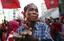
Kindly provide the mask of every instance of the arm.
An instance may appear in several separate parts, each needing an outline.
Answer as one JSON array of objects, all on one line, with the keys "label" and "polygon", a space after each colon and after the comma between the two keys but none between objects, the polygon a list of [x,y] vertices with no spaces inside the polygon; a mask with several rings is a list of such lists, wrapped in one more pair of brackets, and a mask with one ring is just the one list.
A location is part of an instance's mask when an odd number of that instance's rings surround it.
[{"label": "arm", "polygon": [[14,33],[13,36],[15,38],[22,38],[22,35],[20,35],[16,33]]},{"label": "arm", "polygon": [[23,27],[22,26],[18,28],[16,32],[17,33],[13,33],[14,38],[21,38],[23,36],[19,34],[21,33],[19,32],[22,32]]}]

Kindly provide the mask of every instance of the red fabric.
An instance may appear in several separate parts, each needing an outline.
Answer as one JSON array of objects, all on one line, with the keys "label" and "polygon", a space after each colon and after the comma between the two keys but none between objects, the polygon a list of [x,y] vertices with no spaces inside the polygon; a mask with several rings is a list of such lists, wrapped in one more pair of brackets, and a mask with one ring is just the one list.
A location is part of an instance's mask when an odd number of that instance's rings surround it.
[{"label": "red fabric", "polygon": [[11,32],[8,28],[7,30],[7,35],[8,37]]},{"label": "red fabric", "polygon": [[2,6],[4,8],[10,9],[13,8],[20,8],[20,4],[18,0],[1,0]]},{"label": "red fabric", "polygon": [[20,22],[21,22],[21,18],[18,18],[17,21]]},{"label": "red fabric", "polygon": [[62,29],[61,28],[61,24],[59,23],[53,23],[55,27],[55,29],[58,34],[59,31],[60,33]]},{"label": "red fabric", "polygon": [[14,38],[12,36],[11,39],[10,37],[8,41],[14,41]]},{"label": "red fabric", "polygon": [[[2,41],[5,41],[7,36],[6,33],[3,33],[2,37]],[[7,32],[6,26],[4,26],[4,28]],[[4,24],[3,22],[2,24]]]},{"label": "red fabric", "polygon": [[[45,0],[45,2],[47,9],[49,9],[54,8],[59,6],[59,4],[58,0]],[[53,4],[55,5],[51,5],[51,2],[55,3]]]},{"label": "red fabric", "polygon": [[27,21],[24,21],[24,23],[25,25]]},{"label": "red fabric", "polygon": [[13,30],[15,33],[16,31],[19,27],[19,26],[18,22],[11,20],[13,21],[9,21],[9,25]]},{"label": "red fabric", "polygon": [[51,33],[50,33],[52,38],[54,39],[55,35],[55,31],[58,35],[58,32],[61,32],[62,28],[61,30],[61,24],[59,23],[54,23],[56,22],[52,23],[52,25],[50,25],[50,29]]},{"label": "red fabric", "polygon": [[20,27],[22,25],[21,21],[22,22],[21,18],[18,18],[17,21],[19,24]]},{"label": "red fabric", "polygon": [[50,33],[53,40],[54,38],[54,33],[55,27],[52,23],[52,25],[50,25]]},{"label": "red fabric", "polygon": [[6,36],[4,34],[2,37],[2,41],[5,41],[6,40]]},{"label": "red fabric", "polygon": [[64,17],[60,17],[61,22],[63,19],[64,21]]},{"label": "red fabric", "polygon": [[61,30],[61,24],[57,23],[55,26],[57,27],[55,28],[57,33],[60,32],[61,32],[62,28]]}]

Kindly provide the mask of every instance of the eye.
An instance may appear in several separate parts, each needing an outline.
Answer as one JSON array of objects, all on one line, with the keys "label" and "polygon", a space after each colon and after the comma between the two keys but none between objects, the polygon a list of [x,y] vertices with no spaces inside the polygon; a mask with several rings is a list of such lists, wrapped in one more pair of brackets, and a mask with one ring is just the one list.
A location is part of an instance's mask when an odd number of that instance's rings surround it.
[{"label": "eye", "polygon": [[37,11],[39,10],[35,9],[36,12],[39,12]]},{"label": "eye", "polygon": [[33,11],[33,9],[29,9],[29,11]]},{"label": "eye", "polygon": [[33,11],[38,12],[38,9],[31,8],[27,11]]}]

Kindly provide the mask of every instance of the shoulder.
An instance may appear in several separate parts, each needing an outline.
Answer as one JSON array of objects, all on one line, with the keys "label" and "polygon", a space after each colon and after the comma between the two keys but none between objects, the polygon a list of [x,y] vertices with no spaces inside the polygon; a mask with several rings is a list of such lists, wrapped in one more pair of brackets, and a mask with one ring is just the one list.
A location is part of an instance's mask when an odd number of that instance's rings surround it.
[{"label": "shoulder", "polygon": [[50,27],[44,22],[37,22],[37,26],[40,28],[41,27],[44,29],[48,28],[47,29]]},{"label": "shoulder", "polygon": [[47,25],[45,22],[38,22],[35,24],[42,26]]}]

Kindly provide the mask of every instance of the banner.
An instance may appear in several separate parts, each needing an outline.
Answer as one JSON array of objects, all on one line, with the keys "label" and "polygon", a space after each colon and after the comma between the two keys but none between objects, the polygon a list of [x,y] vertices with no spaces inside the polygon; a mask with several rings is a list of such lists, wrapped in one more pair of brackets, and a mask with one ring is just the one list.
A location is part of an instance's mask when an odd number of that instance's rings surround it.
[{"label": "banner", "polygon": [[15,8],[20,8],[20,4],[18,0],[1,0],[2,6],[4,8],[10,9]]},{"label": "banner", "polygon": [[57,0],[45,0],[45,2],[47,9],[49,9],[54,8],[59,6],[59,1]]}]

